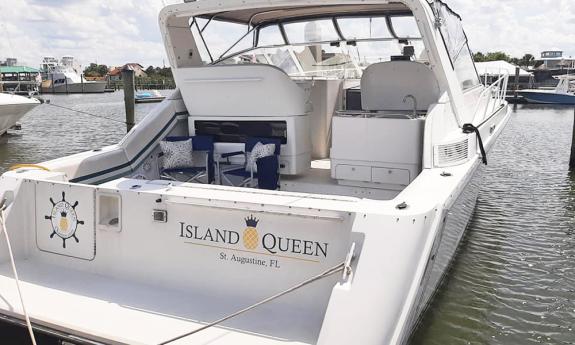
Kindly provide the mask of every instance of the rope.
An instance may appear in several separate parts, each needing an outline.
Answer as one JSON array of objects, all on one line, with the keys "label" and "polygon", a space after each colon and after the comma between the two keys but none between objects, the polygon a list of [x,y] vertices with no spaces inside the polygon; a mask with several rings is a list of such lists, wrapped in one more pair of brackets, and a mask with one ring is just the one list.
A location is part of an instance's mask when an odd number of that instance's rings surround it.
[{"label": "rope", "polygon": [[478,128],[471,124],[464,124],[462,127],[463,133],[466,134],[476,133],[477,141],[478,139],[479,146],[482,156],[482,160],[483,164],[487,165],[487,157],[486,152],[484,148],[483,142]]},{"label": "rope", "polygon": [[64,109],[82,114],[90,116],[97,118],[119,123],[126,124],[126,122],[112,118],[101,116],[87,112],[78,110],[71,108],[59,105],[53,104],[50,102],[46,102],[45,104],[56,107]]},{"label": "rope", "polygon": [[263,300],[222,318],[192,331],[163,342],[158,345],[164,345],[194,334],[219,324],[262,305],[294,291],[323,278],[330,276],[338,272],[350,269],[345,261],[325,271],[294,286],[290,288]]},{"label": "rope", "polygon": [[51,170],[43,166],[35,164],[18,164],[11,166],[9,169],[10,171],[22,168],[34,168],[46,171],[50,171]]},{"label": "rope", "polygon": [[36,341],[33,329],[30,320],[29,316],[26,309],[18,275],[15,264],[15,262],[8,234],[5,223],[5,216],[4,212],[5,208],[5,204],[6,198],[1,202],[0,209],[0,218],[1,228],[0,230],[4,232],[11,263],[12,268],[20,300],[28,331],[30,335],[31,339],[33,345],[36,345]]}]

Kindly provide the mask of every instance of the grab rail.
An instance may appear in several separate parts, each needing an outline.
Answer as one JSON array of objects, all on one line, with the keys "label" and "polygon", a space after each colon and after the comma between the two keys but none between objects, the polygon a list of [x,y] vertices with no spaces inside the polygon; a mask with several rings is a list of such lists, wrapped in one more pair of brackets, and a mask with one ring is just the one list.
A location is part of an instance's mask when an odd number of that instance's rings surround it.
[{"label": "grab rail", "polygon": [[[473,113],[474,115],[474,122],[477,121],[479,107],[487,100],[482,116],[480,120],[484,120],[488,113],[490,114],[502,106],[506,99],[509,75],[507,71],[499,70],[499,72],[492,74],[486,73],[484,80],[485,88],[480,95],[478,99]],[[487,87],[488,77],[499,75],[499,78]]]}]

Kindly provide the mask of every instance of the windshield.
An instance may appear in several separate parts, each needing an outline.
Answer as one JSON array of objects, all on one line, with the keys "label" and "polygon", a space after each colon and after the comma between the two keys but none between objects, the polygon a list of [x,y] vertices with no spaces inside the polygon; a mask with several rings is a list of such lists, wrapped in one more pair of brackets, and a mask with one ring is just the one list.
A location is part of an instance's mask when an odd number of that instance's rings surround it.
[{"label": "windshield", "polygon": [[252,27],[236,23],[220,23],[216,20],[193,20],[191,26],[200,55],[206,64],[252,64],[257,63],[274,65],[293,77],[316,77],[344,79],[349,78],[360,78],[364,68],[374,63],[395,60],[427,61],[420,33],[413,16],[405,15],[346,17],[334,17],[269,24]]}]

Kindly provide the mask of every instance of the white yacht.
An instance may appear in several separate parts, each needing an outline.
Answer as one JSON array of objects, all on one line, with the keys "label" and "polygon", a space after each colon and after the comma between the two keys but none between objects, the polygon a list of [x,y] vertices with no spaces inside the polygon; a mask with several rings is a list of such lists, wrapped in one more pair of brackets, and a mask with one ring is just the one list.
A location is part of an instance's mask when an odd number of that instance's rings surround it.
[{"label": "white yacht", "polygon": [[12,127],[27,113],[41,103],[40,101],[34,98],[30,98],[6,93],[0,93],[0,135],[3,135]]},{"label": "white yacht", "polygon": [[55,57],[44,57],[41,67],[43,74],[43,81],[41,87],[42,93],[102,93],[105,91],[106,81],[91,81],[85,80],[78,68],[74,66],[74,58],[71,56],[63,56],[60,62]]},{"label": "white yacht", "polygon": [[7,237],[0,242],[0,312],[3,320],[28,325],[29,332],[47,331],[72,343],[91,342],[118,344],[352,344],[373,345],[406,343],[447,272],[474,209],[490,151],[511,116],[505,97],[507,75],[486,86],[479,82],[459,16],[441,1],[423,0],[265,0],[202,0],[168,6],[161,11],[159,21],[169,61],[179,89],[158,105],[117,144],[55,160],[15,167],[0,178],[0,190]]}]

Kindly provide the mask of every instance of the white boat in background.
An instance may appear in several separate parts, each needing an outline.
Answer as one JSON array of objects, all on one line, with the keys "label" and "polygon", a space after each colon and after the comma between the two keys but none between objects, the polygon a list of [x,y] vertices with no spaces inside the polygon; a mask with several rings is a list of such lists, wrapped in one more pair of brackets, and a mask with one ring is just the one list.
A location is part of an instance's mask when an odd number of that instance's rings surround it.
[{"label": "white boat in background", "polygon": [[0,93],[0,135],[5,134],[7,130],[14,126],[25,114],[40,104],[40,101],[34,98],[30,98],[6,93]]},{"label": "white boat in background", "polygon": [[541,104],[575,105],[575,88],[573,84],[575,83],[575,75],[563,75],[554,77],[559,80],[557,87],[553,90],[538,89],[530,90],[521,90],[517,92],[519,96],[523,97],[528,103]]},{"label": "white boat in background", "polygon": [[[459,16],[441,1],[421,0],[305,0],[203,0],[168,6],[160,12],[160,27],[178,90],[156,107],[117,144],[9,171],[0,178],[0,199],[13,255],[4,249],[9,240],[0,241],[0,312],[2,319],[21,324],[29,317],[32,329],[44,330],[74,344],[83,341],[116,344],[261,344],[373,345],[406,343],[449,269],[474,209],[488,155],[512,113],[505,99],[508,76],[503,74],[491,85],[480,84]],[[15,263],[20,279],[16,281],[11,262]],[[360,101],[346,96],[359,93]]]},{"label": "white boat in background", "polygon": [[158,90],[143,90],[145,91],[140,91],[136,93],[135,98],[135,103],[154,103],[163,101],[166,97],[161,94]]},{"label": "white boat in background", "polygon": [[55,57],[44,57],[41,68],[43,72],[43,81],[41,85],[41,93],[105,93],[106,81],[91,81],[85,80],[83,76],[74,65],[74,58],[71,56],[63,56],[60,63]]}]

